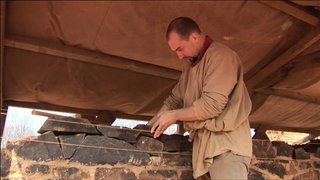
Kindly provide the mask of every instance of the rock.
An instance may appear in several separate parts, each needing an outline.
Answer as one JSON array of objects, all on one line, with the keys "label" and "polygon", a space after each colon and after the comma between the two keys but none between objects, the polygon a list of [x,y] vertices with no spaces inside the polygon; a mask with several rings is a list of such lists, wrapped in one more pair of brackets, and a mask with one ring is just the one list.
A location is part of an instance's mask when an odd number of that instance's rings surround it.
[{"label": "rock", "polygon": [[42,135],[33,137],[29,137],[29,139],[25,139],[18,141],[14,144],[14,150],[18,156],[23,157],[21,158],[28,159],[38,161],[47,161],[52,160],[59,159],[63,156],[62,155],[58,139],[56,137],[53,133],[54,132],[47,132],[43,134]]},{"label": "rock", "polygon": [[33,164],[31,165],[27,167],[26,166],[25,172],[28,174],[33,174],[37,173],[48,174],[49,172],[49,166],[45,165],[37,164]]},{"label": "rock", "polygon": [[[163,143],[156,139],[149,137],[141,136],[136,144],[135,144],[137,148],[138,149],[142,151],[151,151],[149,152],[145,152],[153,155],[161,156],[163,151],[164,147]],[[152,153],[152,151],[157,152],[161,152],[159,153]]]},{"label": "rock", "polygon": [[162,161],[162,158],[157,156],[151,156],[150,159],[150,165],[156,166],[160,166]]},{"label": "rock", "polygon": [[275,158],[276,156],[276,149],[272,144],[270,141],[266,140],[254,140],[253,143],[253,154],[258,158]]},{"label": "rock", "polygon": [[310,154],[309,154],[302,148],[298,148],[294,150],[294,158],[297,159],[310,159]]},{"label": "rock", "polygon": [[251,138],[254,139],[262,139],[269,140],[269,139],[266,133],[266,130],[262,128],[258,128],[253,131],[255,132],[253,137]]},{"label": "rock", "polygon": [[264,170],[268,170],[269,172],[277,175],[281,178],[283,178],[286,174],[286,170],[284,166],[279,163],[275,162],[261,162],[255,165],[257,166],[257,167]]},{"label": "rock", "polygon": [[178,179],[177,172],[173,170],[145,170],[147,171],[142,171],[139,175],[139,179]]},{"label": "rock", "polygon": [[89,120],[85,119],[83,119],[68,117],[58,118],[58,117],[54,119],[50,118],[47,119],[39,130],[40,131],[37,132],[41,134],[46,132],[51,131],[55,132],[56,135],[71,134],[79,133],[96,134],[100,134],[97,130],[93,124],[91,124]]},{"label": "rock", "polygon": [[191,167],[192,163],[192,156],[190,152],[180,152],[177,154],[173,154],[175,153],[169,154],[164,154],[163,157],[163,164],[171,166],[187,166]]},{"label": "rock", "polygon": [[111,138],[115,138],[121,140],[123,140],[130,143],[134,143],[137,142],[137,138],[140,133],[137,131],[132,130],[128,128],[122,128],[114,126],[115,127],[108,127],[101,125],[97,125],[97,128],[99,132],[103,134],[103,135]]},{"label": "rock", "polygon": [[103,180],[107,179],[120,180],[136,180],[137,178],[133,172],[128,169],[120,168],[97,168],[95,174],[95,180]]},{"label": "rock", "polygon": [[191,170],[184,170],[181,172],[180,179],[183,180],[194,180],[193,175],[193,171]]},{"label": "rock", "polygon": [[11,156],[8,151],[4,150],[1,150],[1,164],[0,168],[1,166],[0,170],[1,168],[0,174],[1,172],[1,177],[7,177],[5,176],[9,175],[11,164]]},{"label": "rock", "polygon": [[133,128],[133,129],[137,130],[141,130],[139,135],[147,136],[149,137],[153,137],[153,134],[151,132],[151,126],[142,124],[138,124],[138,125]]},{"label": "rock", "polygon": [[314,168],[319,169],[320,169],[320,161],[314,161],[313,165],[314,163]]},{"label": "rock", "polygon": [[299,167],[301,170],[310,168],[311,167],[312,167],[311,163],[309,162],[300,162],[299,165]]},{"label": "rock", "polygon": [[250,168],[249,172],[248,177],[249,180],[265,180],[266,178],[265,179],[263,173],[260,172],[254,169]]},{"label": "rock", "polygon": [[318,147],[314,155],[315,157],[320,158],[320,147]]},{"label": "rock", "polygon": [[277,161],[284,164],[289,164],[290,161],[288,160],[278,159]]},{"label": "rock", "polygon": [[[74,135],[60,135],[59,138],[61,143],[62,153],[64,157],[68,159],[71,158],[75,151],[79,146],[78,145],[82,143],[85,137],[85,134],[78,134]],[[75,145],[72,145],[73,144]]]},{"label": "rock", "polygon": [[304,145],[304,150],[309,153],[316,153],[316,152],[319,147],[320,141],[320,139],[312,139],[314,140],[310,140],[310,142]]},{"label": "rock", "polygon": [[293,154],[293,152],[294,148],[290,146],[286,143],[282,141],[274,141],[272,142],[273,146],[275,146],[277,150],[277,156],[284,156],[292,158]]},{"label": "rock", "polygon": [[177,135],[177,134],[172,135],[168,135],[162,134],[159,138],[159,139],[164,145],[164,151],[173,152],[190,151],[192,151],[192,143],[188,141],[188,136]]},{"label": "rock", "polygon": [[53,179],[68,179],[72,180],[81,179],[91,179],[90,176],[90,174],[82,171],[79,169],[75,167],[57,167],[53,169],[53,173],[52,173],[54,177]]},{"label": "rock", "polygon": [[89,146],[87,147],[79,147],[73,156],[69,161],[78,162],[88,165],[107,164],[114,165],[118,163],[122,163],[135,165],[139,166],[148,164],[150,156],[146,153],[140,152],[139,153],[137,148],[130,144],[124,141],[111,138],[103,136],[87,136],[83,142],[81,146]]},{"label": "rock", "polygon": [[143,124],[140,124],[136,125],[133,129],[143,130],[147,131],[151,131],[151,126]]},{"label": "rock", "polygon": [[299,170],[297,164],[298,164],[297,160],[294,160],[290,161],[287,167],[287,175],[293,175],[297,174]]},{"label": "rock", "polygon": [[292,180],[310,180],[317,179],[319,178],[319,174],[310,170],[311,171],[301,174],[298,175],[293,177]]}]

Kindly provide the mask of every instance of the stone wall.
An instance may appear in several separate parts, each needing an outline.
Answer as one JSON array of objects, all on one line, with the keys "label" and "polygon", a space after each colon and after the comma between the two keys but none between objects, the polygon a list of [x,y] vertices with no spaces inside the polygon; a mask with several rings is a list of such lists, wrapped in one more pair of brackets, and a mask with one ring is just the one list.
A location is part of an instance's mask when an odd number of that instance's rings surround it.
[{"label": "stone wall", "polygon": [[[31,137],[8,144],[6,149],[1,150],[1,179],[102,179],[123,180],[132,179],[177,179],[186,180],[193,179],[192,175],[191,160],[191,143],[188,142],[186,137],[178,135],[163,135],[158,139],[153,139],[148,131],[142,126],[131,129],[89,125],[65,126],[63,128],[58,124],[47,123],[39,130],[42,134],[36,137]],[[320,179],[320,153],[319,142],[315,141],[303,146],[290,146],[283,142],[271,142],[267,140],[257,140],[253,139],[253,156],[250,169],[249,179]],[[72,118],[71,121],[79,122]]]},{"label": "stone wall", "polygon": [[276,141],[270,142],[269,140],[265,140],[253,139],[253,156],[250,169],[249,178],[254,180],[261,179],[289,179],[298,180],[302,179],[319,180],[320,178],[320,148],[319,146],[320,142],[317,140],[312,141],[308,144],[296,146],[291,146],[285,143],[286,142]]}]

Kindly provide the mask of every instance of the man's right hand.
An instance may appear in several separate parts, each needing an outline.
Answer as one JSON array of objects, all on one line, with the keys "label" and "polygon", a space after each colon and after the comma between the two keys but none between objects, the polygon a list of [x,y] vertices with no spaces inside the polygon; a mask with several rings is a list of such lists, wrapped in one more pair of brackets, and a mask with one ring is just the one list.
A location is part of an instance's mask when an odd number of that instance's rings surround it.
[{"label": "man's right hand", "polygon": [[157,116],[157,115],[153,117],[146,125],[151,126],[158,120],[159,116]]}]

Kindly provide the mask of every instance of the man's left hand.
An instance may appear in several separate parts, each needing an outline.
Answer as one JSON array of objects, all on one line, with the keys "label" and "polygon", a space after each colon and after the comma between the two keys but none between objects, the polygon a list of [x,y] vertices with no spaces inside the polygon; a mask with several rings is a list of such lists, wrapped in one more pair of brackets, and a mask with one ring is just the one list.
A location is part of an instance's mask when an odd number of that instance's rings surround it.
[{"label": "man's left hand", "polygon": [[164,111],[160,113],[157,115],[158,117],[157,121],[154,123],[151,129],[151,133],[154,133],[154,138],[156,138],[160,136],[169,126],[173,124],[177,121],[176,117],[175,110],[171,110],[173,111]]}]

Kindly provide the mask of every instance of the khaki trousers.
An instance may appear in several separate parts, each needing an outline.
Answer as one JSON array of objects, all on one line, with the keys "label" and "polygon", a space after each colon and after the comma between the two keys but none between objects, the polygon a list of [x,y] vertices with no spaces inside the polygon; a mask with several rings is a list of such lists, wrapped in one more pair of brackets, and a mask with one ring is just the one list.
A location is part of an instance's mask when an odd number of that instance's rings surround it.
[{"label": "khaki trousers", "polygon": [[232,179],[241,180],[247,180],[248,178],[249,169],[251,158],[243,156],[236,155],[231,152],[227,152],[217,156],[213,158],[213,163],[210,167],[208,173],[198,178],[198,180],[207,180],[211,179],[212,180],[223,179],[234,180]]}]

